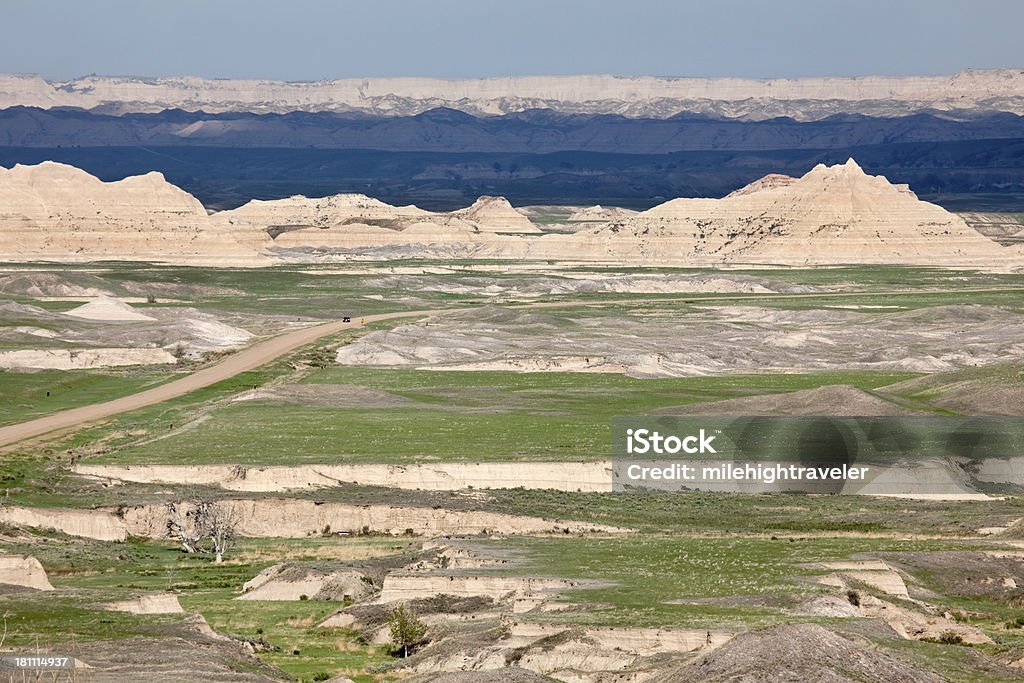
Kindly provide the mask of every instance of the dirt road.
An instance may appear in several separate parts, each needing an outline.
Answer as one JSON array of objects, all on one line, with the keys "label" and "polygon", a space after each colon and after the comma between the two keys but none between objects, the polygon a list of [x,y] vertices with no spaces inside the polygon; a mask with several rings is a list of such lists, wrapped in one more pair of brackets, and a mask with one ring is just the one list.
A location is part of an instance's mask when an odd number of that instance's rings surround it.
[{"label": "dirt road", "polygon": [[441,313],[444,311],[414,311],[364,316],[350,323],[330,322],[289,332],[255,344],[226,358],[221,362],[160,386],[113,400],[63,411],[22,423],[0,428],[0,447],[12,444],[28,438],[90,422],[176,398],[264,365],[285,354],[325,337],[345,330],[358,328],[361,322],[367,323],[385,320]]},{"label": "dirt road", "polygon": [[[154,388],[105,402],[63,411],[22,423],[0,428],[0,448],[32,437],[98,420],[179,397],[263,365],[298,348],[344,330],[358,328],[361,324],[395,319],[451,313],[473,307],[447,309],[410,311],[353,317],[352,323],[331,322],[290,332],[258,343],[234,354],[212,366]],[[866,292],[747,294],[728,295],[705,298],[697,296],[645,297],[629,299],[557,301],[510,305],[509,308],[560,308],[630,303],[682,301],[711,304],[724,301],[837,297],[930,294],[939,293],[944,290],[921,289]],[[1000,287],[957,290],[974,293],[1020,291],[1020,287]]]}]

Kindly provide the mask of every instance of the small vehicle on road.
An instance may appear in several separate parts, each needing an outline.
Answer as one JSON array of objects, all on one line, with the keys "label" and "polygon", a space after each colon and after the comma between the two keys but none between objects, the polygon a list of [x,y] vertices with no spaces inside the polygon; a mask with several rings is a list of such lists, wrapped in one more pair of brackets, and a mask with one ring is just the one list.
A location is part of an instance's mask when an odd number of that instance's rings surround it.
[{"label": "small vehicle on road", "polygon": [[351,321],[351,317],[346,315],[342,317],[342,322],[345,323],[350,323]]}]

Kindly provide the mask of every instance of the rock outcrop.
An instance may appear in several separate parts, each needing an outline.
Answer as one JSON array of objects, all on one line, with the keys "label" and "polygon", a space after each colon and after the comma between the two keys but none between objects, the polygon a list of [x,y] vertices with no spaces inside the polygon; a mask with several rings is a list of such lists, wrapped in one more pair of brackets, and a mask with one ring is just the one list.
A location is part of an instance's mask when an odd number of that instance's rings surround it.
[{"label": "rock outcrop", "polygon": [[884,177],[866,175],[853,159],[836,166],[819,165],[794,182],[766,179],[721,199],[675,199],[619,222],[569,235],[547,235],[532,242],[527,253],[534,257],[600,260],[626,263],[707,266],[749,263],[767,265],[908,264],[940,266],[991,267],[1019,262],[1019,256],[968,226],[963,220],[934,204],[921,201],[907,187],[891,184]]},{"label": "rock outcrop", "polygon": [[54,530],[70,535],[104,541],[122,541],[127,540],[128,534],[123,522],[113,513],[101,510],[55,509],[47,508],[32,508],[5,506],[0,508],[0,523],[16,526]]},{"label": "rock outcrop", "polygon": [[4,555],[0,554],[0,584],[12,585],[42,591],[50,591],[54,588],[50,583],[43,567],[35,557],[30,556]]},{"label": "rock outcrop", "polygon": [[453,215],[476,225],[480,230],[489,232],[506,233],[536,234],[542,232],[526,216],[515,210],[505,197],[482,196],[468,208],[457,211]]},{"label": "rock outcrop", "polygon": [[570,222],[606,222],[623,218],[634,215],[638,212],[617,207],[604,207],[600,205],[580,208],[573,211],[566,219]]},{"label": "rock outcrop", "polygon": [[198,200],[165,180],[162,174],[154,172],[107,183],[75,167],[52,162],[44,162],[35,166],[17,165],[10,169],[0,168],[0,236],[2,240],[2,258],[10,260],[53,260],[69,262],[100,260],[170,260],[213,265],[246,263],[255,259],[260,245],[235,232],[217,229]]},{"label": "rock outcrop", "polygon": [[292,566],[285,564],[276,564],[262,571],[243,586],[243,594],[235,599],[247,601],[289,601],[309,599],[318,600],[346,599],[358,601],[372,594],[375,590],[371,579],[357,569],[345,568],[321,569],[314,567]]},{"label": "rock outcrop", "polygon": [[113,602],[102,605],[103,609],[111,611],[118,611],[136,614],[176,614],[185,613],[176,595],[169,593],[149,594],[126,600]]},{"label": "rock outcrop", "polygon": [[154,173],[107,184],[73,167],[51,163],[0,171],[0,259],[78,261],[109,259],[162,261],[210,265],[269,264],[278,259],[309,261],[319,258],[420,258],[557,259],[657,266],[710,267],[745,264],[795,266],[850,264],[899,264],[1010,270],[1024,265],[1024,247],[1004,247],[968,226],[962,219],[933,204],[921,201],[905,186],[890,184],[884,177],[867,175],[852,159],[840,166],[817,166],[797,180],[771,175],[721,199],[675,199],[633,216],[626,213],[576,232],[545,234],[501,197],[482,197],[470,207],[447,214],[429,212],[413,206],[395,207],[362,195],[344,194],[317,199],[299,197],[270,201],[252,201],[242,207],[208,216],[199,202]]},{"label": "rock outcrop", "polygon": [[355,483],[368,486],[436,491],[515,488],[575,491],[611,491],[610,463],[606,461],[590,462],[461,462],[426,464],[337,464],[248,467],[233,465],[75,465],[76,473],[104,480],[170,484],[185,484],[201,481],[230,490],[257,492],[277,492],[300,489],[338,486],[343,483]]},{"label": "rock outcrop", "polygon": [[72,370],[143,365],[172,365],[178,361],[173,354],[162,348],[77,348],[75,349],[24,349],[5,351],[0,351],[0,369],[28,368],[35,369]]}]

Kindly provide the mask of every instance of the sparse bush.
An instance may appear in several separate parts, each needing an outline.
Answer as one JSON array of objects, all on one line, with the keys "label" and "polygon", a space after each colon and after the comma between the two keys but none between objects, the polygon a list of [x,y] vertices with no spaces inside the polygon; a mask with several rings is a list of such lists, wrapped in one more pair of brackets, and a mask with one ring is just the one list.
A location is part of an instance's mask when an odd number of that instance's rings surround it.
[{"label": "sparse bush", "polygon": [[326,681],[333,677],[331,674],[326,672],[318,672],[311,678],[315,682]]},{"label": "sparse bush", "polygon": [[186,359],[186,348],[182,343],[178,343],[174,348],[172,354],[176,360],[179,365],[184,363]]},{"label": "sparse bush", "polygon": [[309,600],[309,596],[306,594],[302,594],[299,596],[299,600],[301,601],[305,601]]},{"label": "sparse bush", "polygon": [[949,645],[960,645],[964,644],[963,637],[954,631],[950,630],[946,630],[939,635],[938,642]]},{"label": "sparse bush", "polygon": [[153,304],[157,303],[157,299],[155,295],[153,294],[147,294],[146,298],[146,302],[149,304]]},{"label": "sparse bush", "polygon": [[858,608],[861,604],[860,596],[858,592],[854,590],[848,590],[846,594],[848,600],[850,604]]}]

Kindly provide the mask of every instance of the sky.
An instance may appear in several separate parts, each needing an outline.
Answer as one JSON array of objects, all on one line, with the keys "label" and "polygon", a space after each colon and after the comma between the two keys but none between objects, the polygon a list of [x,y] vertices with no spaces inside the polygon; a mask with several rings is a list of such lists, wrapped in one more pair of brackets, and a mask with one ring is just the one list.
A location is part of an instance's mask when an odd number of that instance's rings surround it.
[{"label": "sky", "polygon": [[53,81],[90,74],[150,76],[192,75],[213,78],[259,78],[294,81],[391,76],[425,76],[447,78],[591,74],[715,77],[772,77],[947,74],[969,68],[1024,68],[1024,1],[1013,0],[537,0],[0,0],[0,73],[38,73]]}]

